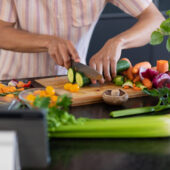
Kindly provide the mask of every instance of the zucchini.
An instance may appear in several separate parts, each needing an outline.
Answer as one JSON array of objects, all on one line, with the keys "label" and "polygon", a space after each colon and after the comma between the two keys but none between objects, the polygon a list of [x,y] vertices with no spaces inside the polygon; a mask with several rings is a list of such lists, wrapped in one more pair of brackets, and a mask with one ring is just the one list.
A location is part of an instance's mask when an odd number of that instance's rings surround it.
[{"label": "zucchini", "polygon": [[126,70],[130,67],[130,63],[127,61],[123,60],[119,60],[117,63],[117,73],[118,73],[122,72]]},{"label": "zucchini", "polygon": [[76,81],[76,83],[80,86],[78,87],[82,87],[86,85],[90,84],[90,82],[91,82],[89,78],[86,77],[83,73],[77,72],[76,73],[75,77]]},{"label": "zucchini", "polygon": [[120,86],[122,86],[124,82],[124,77],[120,75],[117,75],[113,80],[113,83],[114,81],[115,85]]},{"label": "zucchini", "polygon": [[69,68],[67,74],[68,79],[70,83],[74,83],[75,81],[75,72],[73,68]]}]

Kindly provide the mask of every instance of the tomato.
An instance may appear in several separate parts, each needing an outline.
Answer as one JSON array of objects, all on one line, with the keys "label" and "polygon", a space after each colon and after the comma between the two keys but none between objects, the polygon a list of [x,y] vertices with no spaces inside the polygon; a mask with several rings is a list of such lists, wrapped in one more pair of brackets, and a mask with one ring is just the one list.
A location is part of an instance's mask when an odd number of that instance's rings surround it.
[{"label": "tomato", "polygon": [[79,86],[78,84],[73,84],[70,89],[70,92],[78,92],[80,87]]}]

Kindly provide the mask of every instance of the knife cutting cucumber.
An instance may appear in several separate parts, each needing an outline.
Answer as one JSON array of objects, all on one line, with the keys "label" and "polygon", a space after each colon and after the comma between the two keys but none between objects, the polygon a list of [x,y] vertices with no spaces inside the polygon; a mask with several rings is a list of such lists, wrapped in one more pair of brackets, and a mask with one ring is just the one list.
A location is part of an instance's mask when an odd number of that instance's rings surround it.
[{"label": "knife cutting cucumber", "polygon": [[[69,82],[71,83],[75,83],[75,82],[81,87],[82,87],[91,83],[90,79],[84,75],[85,74],[78,72],[74,72],[76,71],[72,68],[69,68],[68,71],[67,75],[68,77]],[[120,73],[126,70],[130,67],[130,63],[127,61],[123,60],[119,60],[117,63],[117,73]]]},{"label": "knife cutting cucumber", "polygon": [[86,85],[90,84],[90,82],[91,82],[89,78],[87,78],[84,74],[79,72],[74,72],[76,71],[72,68],[69,68],[68,71],[67,76],[70,83],[75,83],[75,82],[80,86],[78,87],[82,87]]},{"label": "knife cutting cucumber", "polygon": [[83,73],[77,72],[76,73],[75,77],[76,81],[76,83],[80,86],[78,87],[82,87],[91,83],[91,80],[84,75]]}]

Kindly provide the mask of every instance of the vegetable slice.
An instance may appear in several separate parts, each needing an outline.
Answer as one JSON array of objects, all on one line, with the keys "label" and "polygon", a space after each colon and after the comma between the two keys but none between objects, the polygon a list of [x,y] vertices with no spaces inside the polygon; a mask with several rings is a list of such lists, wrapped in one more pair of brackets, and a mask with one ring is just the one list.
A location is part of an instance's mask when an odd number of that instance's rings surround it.
[{"label": "vegetable slice", "polygon": [[128,86],[129,87],[133,87],[133,84],[131,80],[129,80],[125,81],[125,83],[121,86],[123,87]]},{"label": "vegetable slice", "polygon": [[90,84],[90,82],[91,82],[89,78],[88,78],[82,73],[76,72],[76,77],[75,75],[76,79],[76,83],[80,86],[78,87],[82,87],[86,85]]},{"label": "vegetable slice", "polygon": [[122,86],[124,82],[124,77],[120,75],[117,75],[113,80],[113,83],[114,81],[115,85],[120,86]]},{"label": "vegetable slice", "polygon": [[142,81],[143,85],[149,89],[151,89],[153,84],[152,85],[152,81],[147,78],[144,78]]},{"label": "vegetable slice", "polygon": [[164,73],[169,70],[169,65],[167,60],[157,60],[157,71],[161,73]]},{"label": "vegetable slice", "polygon": [[147,61],[144,61],[144,62],[137,63],[133,68],[132,70],[133,74],[138,74],[139,72],[139,70],[141,67],[146,68],[151,68],[151,64]]},{"label": "vegetable slice", "polygon": [[75,72],[73,68],[69,68],[68,70],[67,77],[68,75],[68,79],[70,83],[74,83],[75,81]]}]

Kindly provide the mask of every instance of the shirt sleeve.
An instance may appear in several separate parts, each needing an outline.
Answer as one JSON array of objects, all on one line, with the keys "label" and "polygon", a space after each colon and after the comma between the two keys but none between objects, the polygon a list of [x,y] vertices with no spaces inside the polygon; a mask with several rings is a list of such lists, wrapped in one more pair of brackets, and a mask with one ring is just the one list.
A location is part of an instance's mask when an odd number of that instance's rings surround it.
[{"label": "shirt sleeve", "polygon": [[17,19],[17,14],[15,5],[14,0],[0,0],[0,20],[2,20],[8,22],[15,23]]},{"label": "shirt sleeve", "polygon": [[110,0],[110,2],[114,4],[114,5],[118,7],[125,12],[130,15],[136,17],[142,13],[150,4],[153,1],[151,0]]}]

